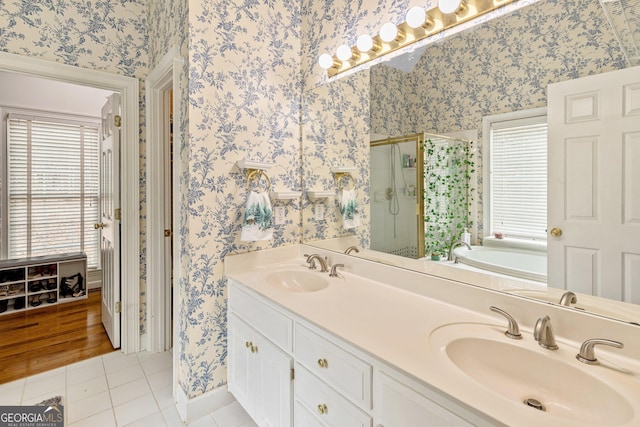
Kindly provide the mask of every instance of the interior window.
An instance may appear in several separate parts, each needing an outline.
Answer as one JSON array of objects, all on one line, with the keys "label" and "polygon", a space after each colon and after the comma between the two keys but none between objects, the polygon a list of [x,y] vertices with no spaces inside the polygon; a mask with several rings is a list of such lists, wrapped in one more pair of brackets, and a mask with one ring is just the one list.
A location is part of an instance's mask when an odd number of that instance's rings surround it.
[{"label": "interior window", "polygon": [[5,158],[6,185],[2,192],[4,215],[7,219],[2,238],[7,258],[13,258],[79,252],[87,253],[88,268],[99,268],[98,234],[92,226],[99,222],[99,124],[95,123],[20,114],[7,114],[6,119],[6,154]]},{"label": "interior window", "polygon": [[485,180],[484,184],[485,198],[485,236],[493,236],[524,239],[546,240],[547,214],[547,126],[546,113],[539,110],[485,117],[484,136],[489,149],[484,154]]}]

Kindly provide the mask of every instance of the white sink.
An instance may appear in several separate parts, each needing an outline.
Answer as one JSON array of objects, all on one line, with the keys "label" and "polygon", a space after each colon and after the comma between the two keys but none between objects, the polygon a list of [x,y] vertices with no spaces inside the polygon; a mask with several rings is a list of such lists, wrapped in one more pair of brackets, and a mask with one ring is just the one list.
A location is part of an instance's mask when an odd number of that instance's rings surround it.
[{"label": "white sink", "polygon": [[[521,340],[511,340],[503,335],[504,327],[479,324],[451,324],[437,329],[430,335],[430,345],[437,348],[448,362],[464,373],[468,380],[475,382],[490,391],[498,394],[527,411],[535,411],[542,415],[579,423],[585,426],[613,426],[628,423],[636,417],[633,406],[624,395],[618,392],[615,383],[607,383],[611,378],[602,379],[595,374],[599,371],[592,366],[582,364],[574,358],[576,350],[565,347],[563,351],[551,351],[543,349],[529,336]],[[526,406],[536,405],[536,401],[544,405],[544,412]]]},{"label": "white sink", "polygon": [[328,280],[322,276],[320,272],[313,272],[294,270],[281,270],[268,273],[265,279],[268,284],[280,287],[293,292],[314,292],[319,291],[327,287],[329,284]]}]

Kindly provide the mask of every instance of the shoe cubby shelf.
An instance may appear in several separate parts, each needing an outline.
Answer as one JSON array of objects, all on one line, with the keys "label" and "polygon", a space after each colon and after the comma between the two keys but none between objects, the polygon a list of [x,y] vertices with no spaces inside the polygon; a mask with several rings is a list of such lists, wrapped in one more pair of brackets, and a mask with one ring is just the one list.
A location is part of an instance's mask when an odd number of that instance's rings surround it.
[{"label": "shoe cubby shelf", "polygon": [[86,291],[87,263],[85,254],[81,253],[34,257],[19,259],[4,260],[0,261],[0,315],[35,309],[87,298]]}]

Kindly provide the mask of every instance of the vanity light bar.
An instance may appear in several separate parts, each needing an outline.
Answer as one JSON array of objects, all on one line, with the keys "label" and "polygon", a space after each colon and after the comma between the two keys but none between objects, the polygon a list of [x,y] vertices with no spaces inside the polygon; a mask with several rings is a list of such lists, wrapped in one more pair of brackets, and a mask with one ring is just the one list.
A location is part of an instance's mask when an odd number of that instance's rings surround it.
[{"label": "vanity light bar", "polygon": [[385,24],[379,35],[370,37],[366,35],[360,36],[357,46],[350,47],[351,56],[348,55],[348,46],[344,45],[340,46],[340,52],[333,56],[326,54],[321,55],[319,62],[321,67],[327,69],[327,75],[331,77],[373,60],[381,56],[402,48],[453,27],[512,3],[517,0],[459,0],[459,7],[451,13],[443,13],[437,6],[425,12],[425,21],[416,27],[414,10],[411,17],[406,17],[411,24],[404,22],[396,26],[394,31],[390,28],[393,24]]}]

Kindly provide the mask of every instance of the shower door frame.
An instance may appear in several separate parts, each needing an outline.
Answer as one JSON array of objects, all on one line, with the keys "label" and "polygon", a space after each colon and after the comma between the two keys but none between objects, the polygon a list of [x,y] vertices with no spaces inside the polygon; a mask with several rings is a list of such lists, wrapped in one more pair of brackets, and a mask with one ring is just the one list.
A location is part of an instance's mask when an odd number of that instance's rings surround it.
[{"label": "shower door frame", "polygon": [[417,243],[418,255],[417,259],[423,258],[425,254],[424,210],[424,149],[425,133],[418,133],[399,137],[388,138],[372,141],[370,143],[370,147],[378,147],[387,145],[411,142],[415,142],[416,164],[416,217],[418,234]]}]

